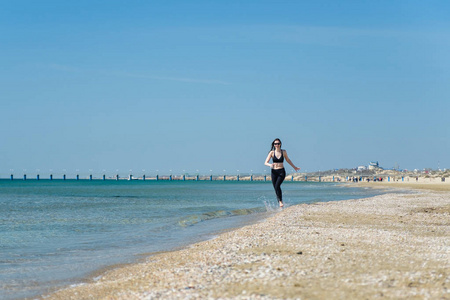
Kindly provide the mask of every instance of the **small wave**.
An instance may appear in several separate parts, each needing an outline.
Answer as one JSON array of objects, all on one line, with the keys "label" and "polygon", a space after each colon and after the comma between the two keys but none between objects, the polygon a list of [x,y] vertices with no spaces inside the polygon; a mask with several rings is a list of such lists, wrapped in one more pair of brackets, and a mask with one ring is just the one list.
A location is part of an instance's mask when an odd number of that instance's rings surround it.
[{"label": "small wave", "polygon": [[264,201],[265,208],[267,212],[275,212],[279,210],[280,208],[278,204],[279,203],[277,203],[270,201]]},{"label": "small wave", "polygon": [[265,212],[267,208],[258,207],[260,208],[240,209],[229,211],[220,210],[211,212],[204,213],[199,215],[192,215],[185,218],[179,221],[178,224],[183,227],[186,227],[194,225],[200,222],[214,219],[227,217],[247,215],[255,213]]},{"label": "small wave", "polygon": [[231,213],[236,216],[241,215],[247,215],[255,213],[265,212],[266,210],[265,208],[259,207],[260,208],[243,209],[233,210]]}]

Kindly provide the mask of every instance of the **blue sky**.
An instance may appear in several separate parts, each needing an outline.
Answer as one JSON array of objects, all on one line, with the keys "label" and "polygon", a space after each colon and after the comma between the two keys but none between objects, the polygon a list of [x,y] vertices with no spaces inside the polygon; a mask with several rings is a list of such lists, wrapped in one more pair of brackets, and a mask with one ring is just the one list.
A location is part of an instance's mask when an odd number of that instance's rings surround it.
[{"label": "blue sky", "polygon": [[397,164],[404,169],[449,168],[450,88],[450,2],[439,1],[25,1],[0,1],[0,128],[1,132],[0,175],[5,176],[13,169],[15,173],[36,173],[89,172],[125,173],[184,172],[243,173],[269,171],[263,164],[273,138],[279,137],[295,164],[308,171],[356,167],[377,159],[383,167],[390,168]]}]

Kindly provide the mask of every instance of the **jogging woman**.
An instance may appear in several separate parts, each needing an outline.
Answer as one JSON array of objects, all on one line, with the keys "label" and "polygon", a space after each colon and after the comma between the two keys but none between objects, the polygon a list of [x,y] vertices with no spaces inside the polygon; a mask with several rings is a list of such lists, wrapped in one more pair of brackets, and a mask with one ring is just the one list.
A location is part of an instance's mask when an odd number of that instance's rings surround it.
[{"label": "jogging woman", "polygon": [[[265,165],[271,167],[271,176],[273,185],[280,207],[284,206],[282,198],[282,194],[281,185],[285,178],[286,172],[283,163],[285,159],[294,169],[296,171],[300,170],[300,168],[296,167],[289,158],[286,150],[281,149],[281,144],[282,146],[281,140],[277,138],[272,143],[271,149],[265,161]],[[270,159],[272,159],[272,164],[270,163]]]}]

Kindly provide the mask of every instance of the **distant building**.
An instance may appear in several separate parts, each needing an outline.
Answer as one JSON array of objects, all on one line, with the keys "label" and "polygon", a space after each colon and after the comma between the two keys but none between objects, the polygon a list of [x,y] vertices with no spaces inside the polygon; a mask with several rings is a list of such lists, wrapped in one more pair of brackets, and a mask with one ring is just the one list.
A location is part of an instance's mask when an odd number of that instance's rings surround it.
[{"label": "distant building", "polygon": [[369,163],[368,169],[370,170],[374,170],[381,169],[381,167],[379,165],[378,161],[373,161]]},{"label": "distant building", "polygon": [[357,171],[363,171],[367,169],[367,167],[365,166],[358,166],[357,169]]}]

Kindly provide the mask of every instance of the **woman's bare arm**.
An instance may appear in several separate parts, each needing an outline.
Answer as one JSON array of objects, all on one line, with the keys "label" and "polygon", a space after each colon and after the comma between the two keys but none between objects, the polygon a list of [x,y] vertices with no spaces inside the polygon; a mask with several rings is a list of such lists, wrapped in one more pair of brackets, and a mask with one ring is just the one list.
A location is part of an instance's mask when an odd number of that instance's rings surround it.
[{"label": "woman's bare arm", "polygon": [[270,151],[268,155],[264,164],[267,166],[271,167],[272,169],[272,164],[270,164],[270,160],[272,157],[273,151]]},{"label": "woman's bare arm", "polygon": [[295,171],[299,171],[301,169],[297,167],[292,163],[292,162],[288,156],[287,152],[288,151],[284,150],[284,156],[287,162],[293,167]]}]

